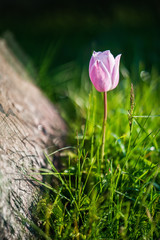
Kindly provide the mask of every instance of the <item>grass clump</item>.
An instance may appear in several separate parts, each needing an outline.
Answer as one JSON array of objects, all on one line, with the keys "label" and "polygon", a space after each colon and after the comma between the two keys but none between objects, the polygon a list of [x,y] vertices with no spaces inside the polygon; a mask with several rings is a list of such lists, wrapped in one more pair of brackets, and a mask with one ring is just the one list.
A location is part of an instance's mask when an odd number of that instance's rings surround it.
[{"label": "grass clump", "polygon": [[71,148],[59,149],[60,154],[63,167],[60,171],[56,169],[52,161],[55,153],[46,157],[50,165],[50,170],[41,171],[41,175],[50,175],[51,179],[49,183],[40,183],[45,186],[46,192],[41,198],[37,206],[36,215],[39,224],[45,233],[47,239],[122,239],[126,240],[133,239],[141,239],[152,240],[159,239],[160,235],[160,166],[159,162],[160,150],[159,142],[160,144],[159,97],[159,82],[160,78],[157,72],[154,68],[145,80],[140,72],[139,83],[134,85],[134,103],[133,100],[133,85],[131,88],[131,78],[124,66],[121,69],[121,78],[119,86],[116,90],[108,93],[108,119],[106,131],[106,137],[104,161],[102,164],[101,159],[102,129],[103,107],[103,95],[92,89],[89,94],[85,82],[88,78],[86,70],[84,68],[81,84],[77,91],[68,84],[67,91],[63,93],[66,96],[68,103],[74,110],[74,122],[63,110],[63,116],[67,121],[70,128],[69,140],[72,146]]}]

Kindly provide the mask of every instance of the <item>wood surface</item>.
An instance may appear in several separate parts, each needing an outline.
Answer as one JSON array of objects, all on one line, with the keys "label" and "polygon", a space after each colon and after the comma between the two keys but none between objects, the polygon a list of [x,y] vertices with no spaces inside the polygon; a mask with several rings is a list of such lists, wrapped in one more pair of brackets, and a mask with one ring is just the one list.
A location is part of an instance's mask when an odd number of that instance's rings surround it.
[{"label": "wood surface", "polygon": [[29,176],[30,173],[34,168],[37,172],[39,168],[47,166],[46,165],[44,154],[49,149],[57,149],[63,146],[66,133],[66,125],[53,105],[49,101],[33,83],[33,81],[27,73],[26,74],[25,68],[17,59],[12,52],[7,46],[5,40],[1,39],[0,42],[0,239],[6,239],[10,240],[15,239],[32,239],[29,224],[22,222],[21,216],[31,221],[32,207],[38,198],[39,190],[39,185],[32,182]]}]

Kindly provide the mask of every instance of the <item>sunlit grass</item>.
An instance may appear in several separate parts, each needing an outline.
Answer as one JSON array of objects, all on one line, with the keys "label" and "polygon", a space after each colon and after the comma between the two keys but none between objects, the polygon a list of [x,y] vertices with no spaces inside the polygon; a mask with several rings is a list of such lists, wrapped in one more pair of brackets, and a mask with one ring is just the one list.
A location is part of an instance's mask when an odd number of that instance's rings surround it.
[{"label": "sunlit grass", "polygon": [[[47,236],[51,239],[150,239],[154,240],[160,238],[160,176],[159,172],[160,168],[159,162],[160,152],[160,109],[159,104],[160,76],[154,67],[151,73],[139,71],[139,78],[134,85],[135,99],[135,103],[134,112],[132,118],[132,128],[130,129],[128,118],[128,111],[130,108],[130,92],[132,77],[122,64],[121,69],[120,85],[114,90],[108,93],[108,117],[106,131],[105,154],[105,160],[103,164],[101,160],[102,127],[103,115],[103,95],[92,88],[88,75],[88,67],[80,68],[73,62],[58,69],[59,71],[52,73],[55,81],[51,84],[49,78],[44,78],[46,71],[40,71],[40,79],[42,73],[43,81],[48,83],[50,87],[56,82],[57,86],[49,92],[50,98],[57,102],[60,110],[69,127],[68,147],[63,149],[59,149],[62,165],[62,169],[57,170],[51,161],[54,159],[54,153],[46,157],[51,167],[47,170],[41,169],[41,174],[52,176],[49,182],[40,183],[45,187],[46,191],[38,202],[35,213],[37,221]],[[39,236],[39,239],[44,237]]]}]

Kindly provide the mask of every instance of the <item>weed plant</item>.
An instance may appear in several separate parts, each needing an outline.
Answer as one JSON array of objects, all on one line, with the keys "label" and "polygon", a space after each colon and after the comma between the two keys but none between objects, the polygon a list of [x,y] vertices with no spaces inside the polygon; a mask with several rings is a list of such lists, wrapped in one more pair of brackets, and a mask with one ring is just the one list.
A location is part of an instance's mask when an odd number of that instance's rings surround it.
[{"label": "weed plant", "polygon": [[[159,161],[160,153],[160,103],[159,99],[160,85],[160,77],[156,69],[152,68],[150,73],[143,71],[140,66],[139,77],[134,84],[134,102],[130,103],[130,93],[132,78],[126,68],[121,64],[121,72],[120,83],[116,89],[108,93],[108,117],[106,131],[105,154],[105,162],[101,162],[102,127],[103,115],[103,95],[91,87],[87,68],[79,69],[72,63],[60,68],[53,76],[57,82],[62,79],[61,85],[56,87],[56,92],[49,93],[51,98],[57,96],[61,112],[68,125],[69,131],[68,141],[69,145],[62,149],[58,149],[62,165],[62,169],[56,169],[53,163],[54,157],[57,151],[45,156],[50,166],[48,169],[40,169],[40,174],[50,176],[50,181],[40,183],[33,174],[33,179],[37,181],[44,186],[45,192],[41,197],[36,208],[36,220],[38,225],[44,233],[43,237],[37,233],[38,239],[77,239],[98,240],[102,239],[109,240],[113,239],[134,240],[138,239],[155,240],[160,238],[160,165]],[[73,66],[77,69],[73,71]],[[77,82],[72,80],[77,78]],[[42,75],[43,80],[47,81]]]}]

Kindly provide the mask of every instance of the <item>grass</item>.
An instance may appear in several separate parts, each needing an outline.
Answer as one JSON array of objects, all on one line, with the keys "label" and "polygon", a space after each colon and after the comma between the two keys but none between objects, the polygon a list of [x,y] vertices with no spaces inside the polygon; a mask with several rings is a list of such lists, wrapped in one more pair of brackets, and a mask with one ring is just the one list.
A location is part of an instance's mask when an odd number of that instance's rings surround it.
[{"label": "grass", "polygon": [[[160,111],[159,104],[160,76],[156,69],[153,67],[150,73],[144,71],[141,65],[139,67],[139,76],[134,85],[134,109],[128,120],[128,110],[131,110],[130,101],[130,93],[132,78],[126,68],[121,63],[121,72],[120,83],[116,89],[108,93],[108,117],[106,131],[105,154],[103,164],[101,160],[102,128],[103,116],[103,95],[95,90],[91,85],[88,75],[88,67],[79,68],[75,63],[70,63],[62,66],[56,71],[51,73],[54,80],[50,83],[51,76],[48,78],[46,73],[49,62],[41,70],[39,76],[41,88],[45,86],[45,90],[51,99],[58,102],[58,106],[69,127],[68,147],[59,150],[62,169],[58,170],[54,166],[52,161],[56,152],[46,156],[50,166],[48,169],[40,169],[40,174],[49,176],[50,181],[41,183],[45,190],[36,207],[35,216],[37,225],[43,230],[44,234],[38,234],[37,227],[35,231],[38,239],[74,239],[78,240],[83,239],[106,239],[121,239],[125,240],[134,239],[138,239],[155,240],[160,238],[160,166],[159,162],[160,152]],[[132,121],[132,127],[130,128],[129,120]],[[33,179],[37,181],[35,175],[33,175]]]}]

